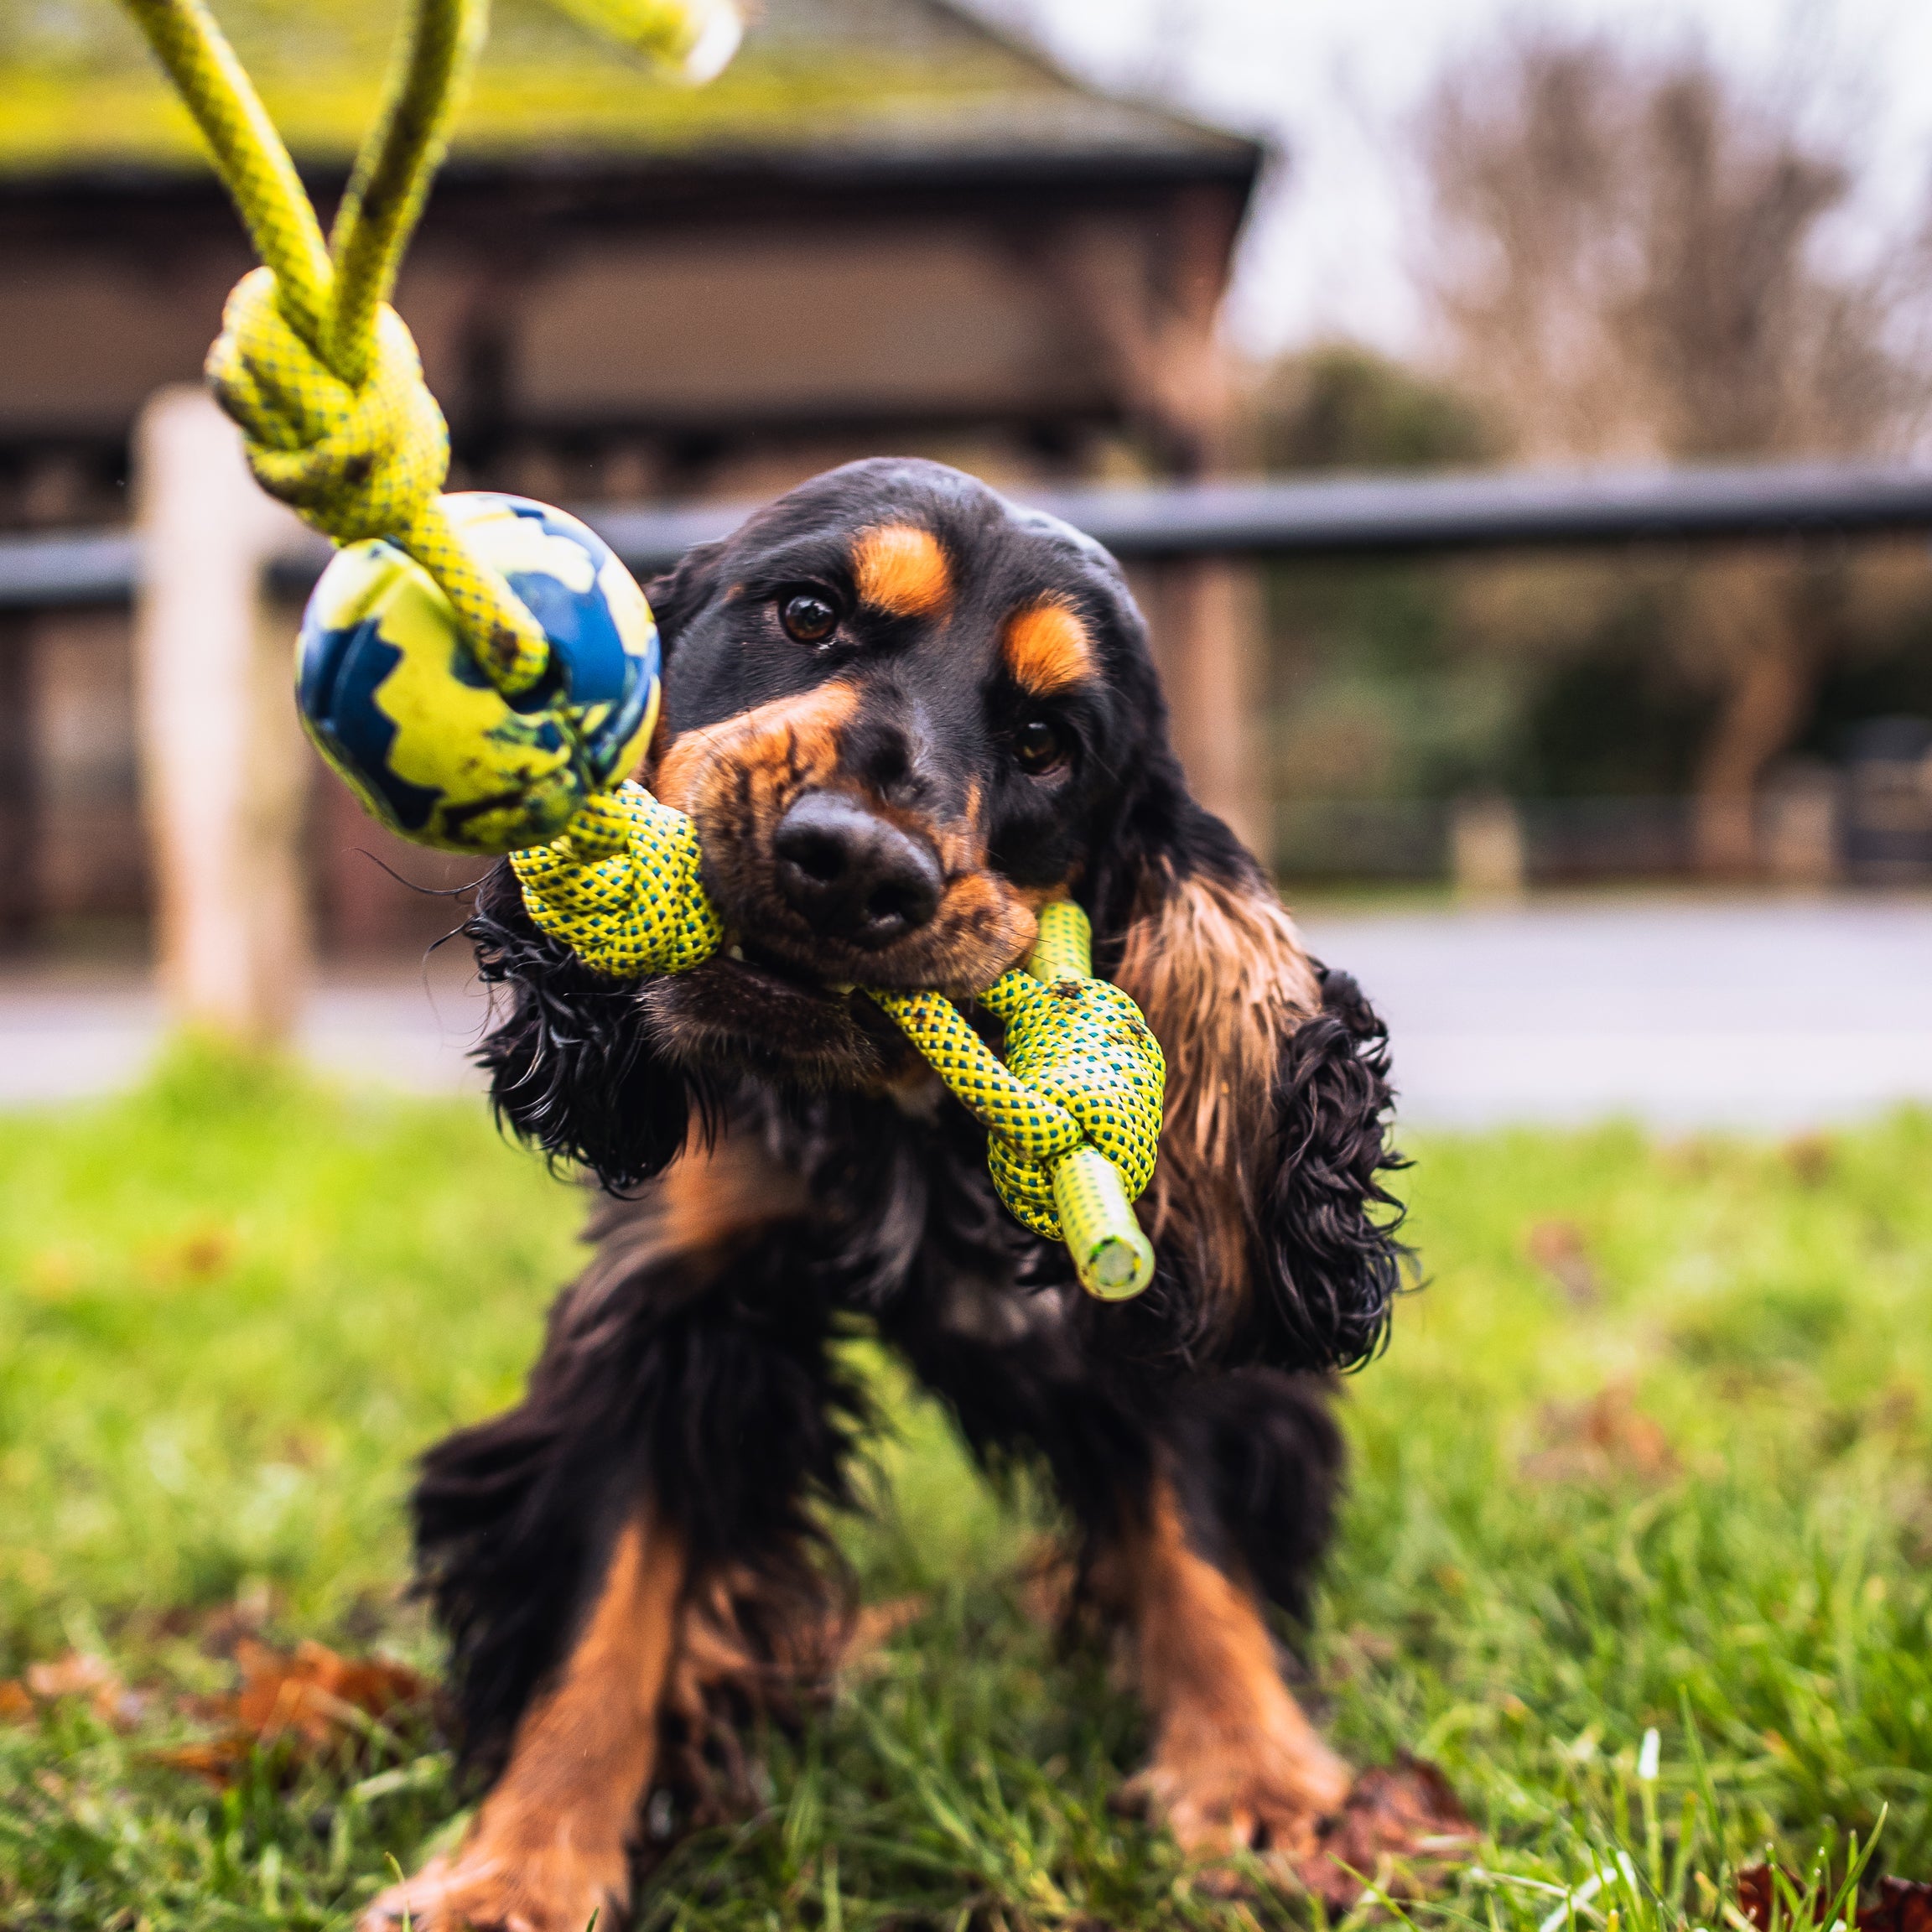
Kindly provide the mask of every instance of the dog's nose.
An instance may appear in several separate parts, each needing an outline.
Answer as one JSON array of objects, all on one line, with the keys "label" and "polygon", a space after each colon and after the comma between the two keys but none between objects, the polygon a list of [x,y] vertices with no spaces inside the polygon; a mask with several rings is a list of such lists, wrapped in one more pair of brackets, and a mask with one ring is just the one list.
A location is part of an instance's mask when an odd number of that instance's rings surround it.
[{"label": "dog's nose", "polygon": [[937,908],[944,886],[937,859],[927,847],[846,794],[816,790],[804,794],[787,811],[773,838],[780,889],[817,934],[867,949],[881,948],[930,922]]}]

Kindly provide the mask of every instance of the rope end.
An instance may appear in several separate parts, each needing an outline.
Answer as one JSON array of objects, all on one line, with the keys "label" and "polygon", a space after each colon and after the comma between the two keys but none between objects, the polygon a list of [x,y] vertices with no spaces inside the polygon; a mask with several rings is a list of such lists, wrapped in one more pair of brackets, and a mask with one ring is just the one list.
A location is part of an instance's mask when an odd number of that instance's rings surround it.
[{"label": "rope end", "polygon": [[1057,1160],[1052,1169],[1054,1203],[1078,1280],[1088,1293],[1102,1301],[1118,1301],[1134,1298],[1151,1284],[1155,1268],[1155,1251],[1133,1212],[1119,1170],[1095,1148],[1085,1144]]}]

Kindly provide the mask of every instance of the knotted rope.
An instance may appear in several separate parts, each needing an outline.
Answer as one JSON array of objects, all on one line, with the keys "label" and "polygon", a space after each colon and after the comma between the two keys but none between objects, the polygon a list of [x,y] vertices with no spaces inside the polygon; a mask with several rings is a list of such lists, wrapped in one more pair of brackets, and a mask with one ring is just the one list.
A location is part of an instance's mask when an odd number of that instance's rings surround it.
[{"label": "knotted rope", "polygon": [[[246,74],[201,0],[124,0],[194,116],[263,262],[232,291],[206,369],[213,392],[243,431],[250,468],[262,487],[338,543],[386,539],[421,565],[449,603],[458,632],[486,677],[507,698],[531,690],[549,668],[546,633],[503,577],[461,541],[441,501],[449,460],[448,425],[425,383],[413,338],[387,299],[443,153],[465,78],[486,34],[486,0],[415,0],[377,127],[364,143],[327,241],[288,155]],[[939,993],[871,995],[989,1132],[989,1166],[1002,1200],[1034,1232],[1069,1242],[1082,1281],[1109,1297],[1137,1293],[1152,1276],[1152,1252],[1128,1204],[1151,1176],[1165,1074],[1158,1046],[1128,996],[1090,977],[1086,921],[1075,907],[1047,907],[1031,972],[1006,974],[984,998],[1008,1026],[1005,1067]],[[724,930],[701,881],[697,833],[688,818],[630,783],[586,803],[561,837],[512,857],[532,918],[601,973],[622,979],[692,969],[717,951]],[[688,0],[561,0],[569,10],[652,49],[681,58],[707,39]]]},{"label": "knotted rope", "polygon": [[201,0],[125,0],[196,120],[263,263],[232,293],[206,371],[214,392],[243,430],[250,467],[261,486],[339,543],[382,536],[424,568],[452,605],[460,631],[486,673],[507,697],[527,690],[542,677],[550,656],[543,629],[500,574],[459,539],[439,501],[449,463],[447,424],[423,381],[414,340],[387,298],[444,151],[465,77],[486,30],[486,0],[417,0],[376,127],[363,144],[328,242],[259,96]]},{"label": "knotted rope", "polygon": [[[1005,1064],[994,1055],[957,1007],[940,992],[864,989],[989,1134],[989,1170],[1002,1202],[1027,1228],[1069,1246],[1083,1283],[1105,1299],[1136,1294],[1151,1278],[1153,1254],[1127,1203],[1142,1193],[1155,1168],[1162,1114],[1166,1064],[1159,1044],[1131,998],[1091,974],[1089,922],[1078,906],[1059,901],[1044,907],[1026,969],[1006,972],[979,1000],[1005,1026]],[[586,806],[564,835],[548,845],[511,854],[532,922],[595,970],[620,980],[685,969],[709,958],[723,940],[714,911],[694,886],[700,854],[690,820],[629,783]]]},{"label": "knotted rope", "polygon": [[723,927],[699,876],[701,857],[695,827],[688,816],[659,802],[641,786],[628,782],[587,802],[563,835],[549,844],[510,854],[533,924],[569,947],[591,969],[620,980],[687,970],[709,959],[723,943]]},{"label": "knotted rope", "polygon": [[989,1167],[996,1190],[1010,1211],[1035,1233],[1067,1243],[1083,1284],[1104,1298],[1124,1298],[1148,1285],[1154,1256],[1144,1234],[1116,1206],[1142,1193],[1155,1168],[1162,1115],[1165,1065],[1160,1046],[1133,1000],[1117,987],[1091,976],[1090,928],[1084,912],[1067,901],[1042,908],[1040,935],[1024,971],[1009,971],[979,998],[1005,1025],[1004,1066],[950,1001],[937,992],[870,991],[958,1098],[989,1130]]}]

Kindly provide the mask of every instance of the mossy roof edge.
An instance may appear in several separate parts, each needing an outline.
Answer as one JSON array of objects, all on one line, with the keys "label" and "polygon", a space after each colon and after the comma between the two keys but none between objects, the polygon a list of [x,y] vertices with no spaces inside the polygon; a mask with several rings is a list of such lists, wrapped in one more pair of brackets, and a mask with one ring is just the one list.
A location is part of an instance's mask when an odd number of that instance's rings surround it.
[{"label": "mossy roof edge", "polygon": [[[823,153],[969,159],[1000,153],[1063,158],[1195,158],[1227,168],[1256,152],[1252,143],[1161,110],[1086,89],[1015,43],[935,0],[767,0],[766,28],[755,27],[738,61],[708,88],[668,82],[533,0],[498,0],[496,29],[479,66],[451,148],[454,158],[506,163],[521,154],[612,162]],[[194,127],[111,0],[52,0],[90,31],[49,39],[41,0],[0,0],[0,180],[136,169],[193,172],[204,165]],[[218,10],[297,158],[321,170],[345,162],[377,106],[394,0],[231,0]],[[37,38],[18,30],[29,11],[44,25]]]}]

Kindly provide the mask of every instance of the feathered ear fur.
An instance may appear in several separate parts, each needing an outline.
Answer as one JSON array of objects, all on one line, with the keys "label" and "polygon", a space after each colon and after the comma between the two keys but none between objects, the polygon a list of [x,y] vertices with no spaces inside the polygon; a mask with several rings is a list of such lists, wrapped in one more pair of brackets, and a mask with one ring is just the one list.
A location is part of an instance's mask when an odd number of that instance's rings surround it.
[{"label": "feathered ear fur", "polygon": [[645,587],[647,598],[659,629],[662,647],[667,657],[675,650],[677,636],[709,595],[715,584],[717,559],[725,546],[722,540],[697,544],[685,553],[673,569],[652,579]]},{"label": "feathered ear fur", "polygon": [[1112,951],[1115,980],[1140,1005],[1167,1058],[1167,1096],[1160,1160],[1142,1209],[1150,1233],[1190,1313],[1188,1343],[1214,1353],[1239,1341],[1249,1357],[1301,1369],[1352,1366],[1374,1353],[1383,1338],[1402,1259],[1379,1175],[1401,1163],[1386,1149],[1384,1114],[1390,1101],[1385,1031],[1351,979],[1330,974],[1308,955],[1289,916],[1250,857],[1220,823],[1183,797],[1163,815],[1171,829],[1145,854]]},{"label": "feathered ear fur", "polygon": [[[475,947],[480,977],[498,994],[496,1024],[475,1056],[491,1078],[492,1104],[501,1122],[555,1158],[588,1167],[609,1192],[625,1192],[662,1170],[683,1148],[693,1123],[706,1132],[714,1114],[709,1093],[694,1072],[674,1063],[657,1049],[636,988],[615,984],[586,969],[564,944],[539,932],[529,919],[514,874],[506,862],[486,875],[464,932]],[[710,594],[721,543],[695,545],[672,571],[652,580],[647,591],[668,661],[679,631]]]},{"label": "feathered ear fur", "polygon": [[491,1078],[492,1104],[501,1122],[555,1158],[589,1167],[607,1190],[621,1192],[661,1171],[681,1150],[694,1121],[706,1131],[713,1115],[710,1097],[692,1072],[672,1062],[654,1044],[636,988],[615,984],[586,968],[563,944],[538,931],[529,919],[514,872],[502,861],[485,876],[465,933],[475,945],[479,974],[499,1002],[496,1021],[475,1056]]}]

